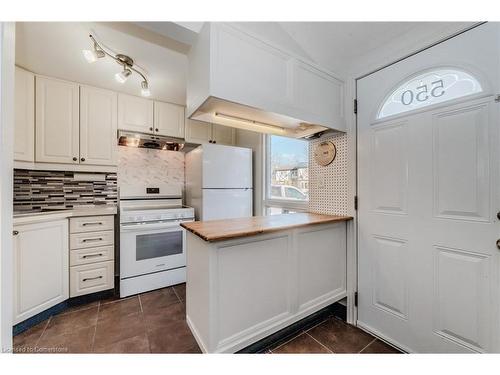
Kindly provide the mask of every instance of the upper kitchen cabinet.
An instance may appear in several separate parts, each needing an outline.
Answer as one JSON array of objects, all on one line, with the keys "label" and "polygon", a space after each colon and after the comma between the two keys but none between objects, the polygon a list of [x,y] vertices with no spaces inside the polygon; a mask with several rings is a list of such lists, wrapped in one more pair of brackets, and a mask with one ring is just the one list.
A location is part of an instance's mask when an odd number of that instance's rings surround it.
[{"label": "upper kitchen cabinet", "polygon": [[198,144],[210,143],[214,143],[226,145],[235,145],[235,128],[207,123],[199,121],[186,119],[185,138],[187,142]]},{"label": "upper kitchen cabinet", "polygon": [[184,138],[185,134],[185,128],[184,124],[185,114],[185,107],[169,103],[154,101],[154,131],[156,134],[180,138]]},{"label": "upper kitchen cabinet", "polygon": [[214,124],[213,123],[212,130],[212,143],[222,144],[227,145],[234,145],[235,143],[235,129],[230,127]]},{"label": "upper kitchen cabinet", "polygon": [[14,140],[14,160],[19,161],[34,162],[34,153],[35,119],[34,115],[35,105],[35,81],[34,74],[16,66],[15,71],[15,117]]},{"label": "upper kitchen cabinet", "polygon": [[80,163],[84,164],[99,165],[117,165],[117,93],[112,91],[86,86],[80,86]]},{"label": "upper kitchen cabinet", "polygon": [[79,85],[75,83],[42,77],[36,76],[36,155],[35,162],[61,163],[79,164]]},{"label": "upper kitchen cabinet", "polygon": [[185,138],[187,142],[195,143],[198,144],[211,143],[212,137],[212,124],[207,123],[199,121],[192,120],[186,119],[185,134]]},{"label": "upper kitchen cabinet", "polygon": [[243,31],[232,25],[220,23],[206,23],[189,53],[189,69],[187,89],[187,114],[189,118],[233,127],[299,138],[313,134],[328,128],[345,131],[345,123],[343,103],[344,81],[322,68]]},{"label": "upper kitchen cabinet", "polygon": [[123,94],[118,94],[118,129],[122,130],[142,132],[143,133],[152,133],[154,129],[154,123],[153,119],[154,107],[153,101],[139,97]]}]

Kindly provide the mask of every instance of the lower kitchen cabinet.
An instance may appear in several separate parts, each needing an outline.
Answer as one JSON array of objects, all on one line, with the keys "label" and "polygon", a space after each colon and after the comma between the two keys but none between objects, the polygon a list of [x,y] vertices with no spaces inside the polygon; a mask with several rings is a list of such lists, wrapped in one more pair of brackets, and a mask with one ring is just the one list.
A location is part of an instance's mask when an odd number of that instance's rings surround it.
[{"label": "lower kitchen cabinet", "polygon": [[14,315],[13,320],[15,325],[69,298],[68,220],[66,219],[47,222],[14,226]]},{"label": "lower kitchen cabinet", "polygon": [[90,216],[88,217],[70,218],[70,236],[69,240],[70,246],[70,293],[70,297],[74,297],[114,288],[114,241],[113,216]]},{"label": "lower kitchen cabinet", "polygon": [[87,294],[109,289],[114,288],[114,262],[112,259],[111,261],[99,262],[92,264],[88,264],[70,267],[70,297],[74,297]]}]

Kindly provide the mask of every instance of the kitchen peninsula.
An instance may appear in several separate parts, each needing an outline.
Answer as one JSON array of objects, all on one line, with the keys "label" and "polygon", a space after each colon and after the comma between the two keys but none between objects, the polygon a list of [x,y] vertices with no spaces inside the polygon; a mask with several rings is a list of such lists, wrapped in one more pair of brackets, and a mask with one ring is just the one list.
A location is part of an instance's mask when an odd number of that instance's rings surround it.
[{"label": "kitchen peninsula", "polygon": [[186,308],[187,322],[202,351],[209,353],[233,353],[345,297],[346,293],[346,223],[353,217],[314,214],[310,213],[289,214],[221,220],[190,222],[181,224],[187,231],[187,287]]}]

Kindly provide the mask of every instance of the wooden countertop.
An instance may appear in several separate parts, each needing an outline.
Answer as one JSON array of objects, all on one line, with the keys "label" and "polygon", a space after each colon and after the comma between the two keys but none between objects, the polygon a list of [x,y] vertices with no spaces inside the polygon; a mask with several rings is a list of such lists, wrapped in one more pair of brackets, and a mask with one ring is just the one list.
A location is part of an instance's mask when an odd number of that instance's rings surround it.
[{"label": "wooden countertop", "polygon": [[352,220],[352,217],[348,216],[327,215],[311,213],[294,213],[288,214],[274,215],[222,220],[200,221],[181,223],[181,226],[208,242],[212,242],[250,236],[305,226],[328,223],[347,221]]}]

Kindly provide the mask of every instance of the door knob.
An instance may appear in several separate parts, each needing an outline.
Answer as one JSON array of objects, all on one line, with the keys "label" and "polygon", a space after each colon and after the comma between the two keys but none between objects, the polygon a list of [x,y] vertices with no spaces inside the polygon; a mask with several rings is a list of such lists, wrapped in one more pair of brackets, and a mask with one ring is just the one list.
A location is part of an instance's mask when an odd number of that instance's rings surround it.
[{"label": "door knob", "polygon": [[496,242],[496,245],[499,250],[500,248],[500,240],[499,238]]}]

